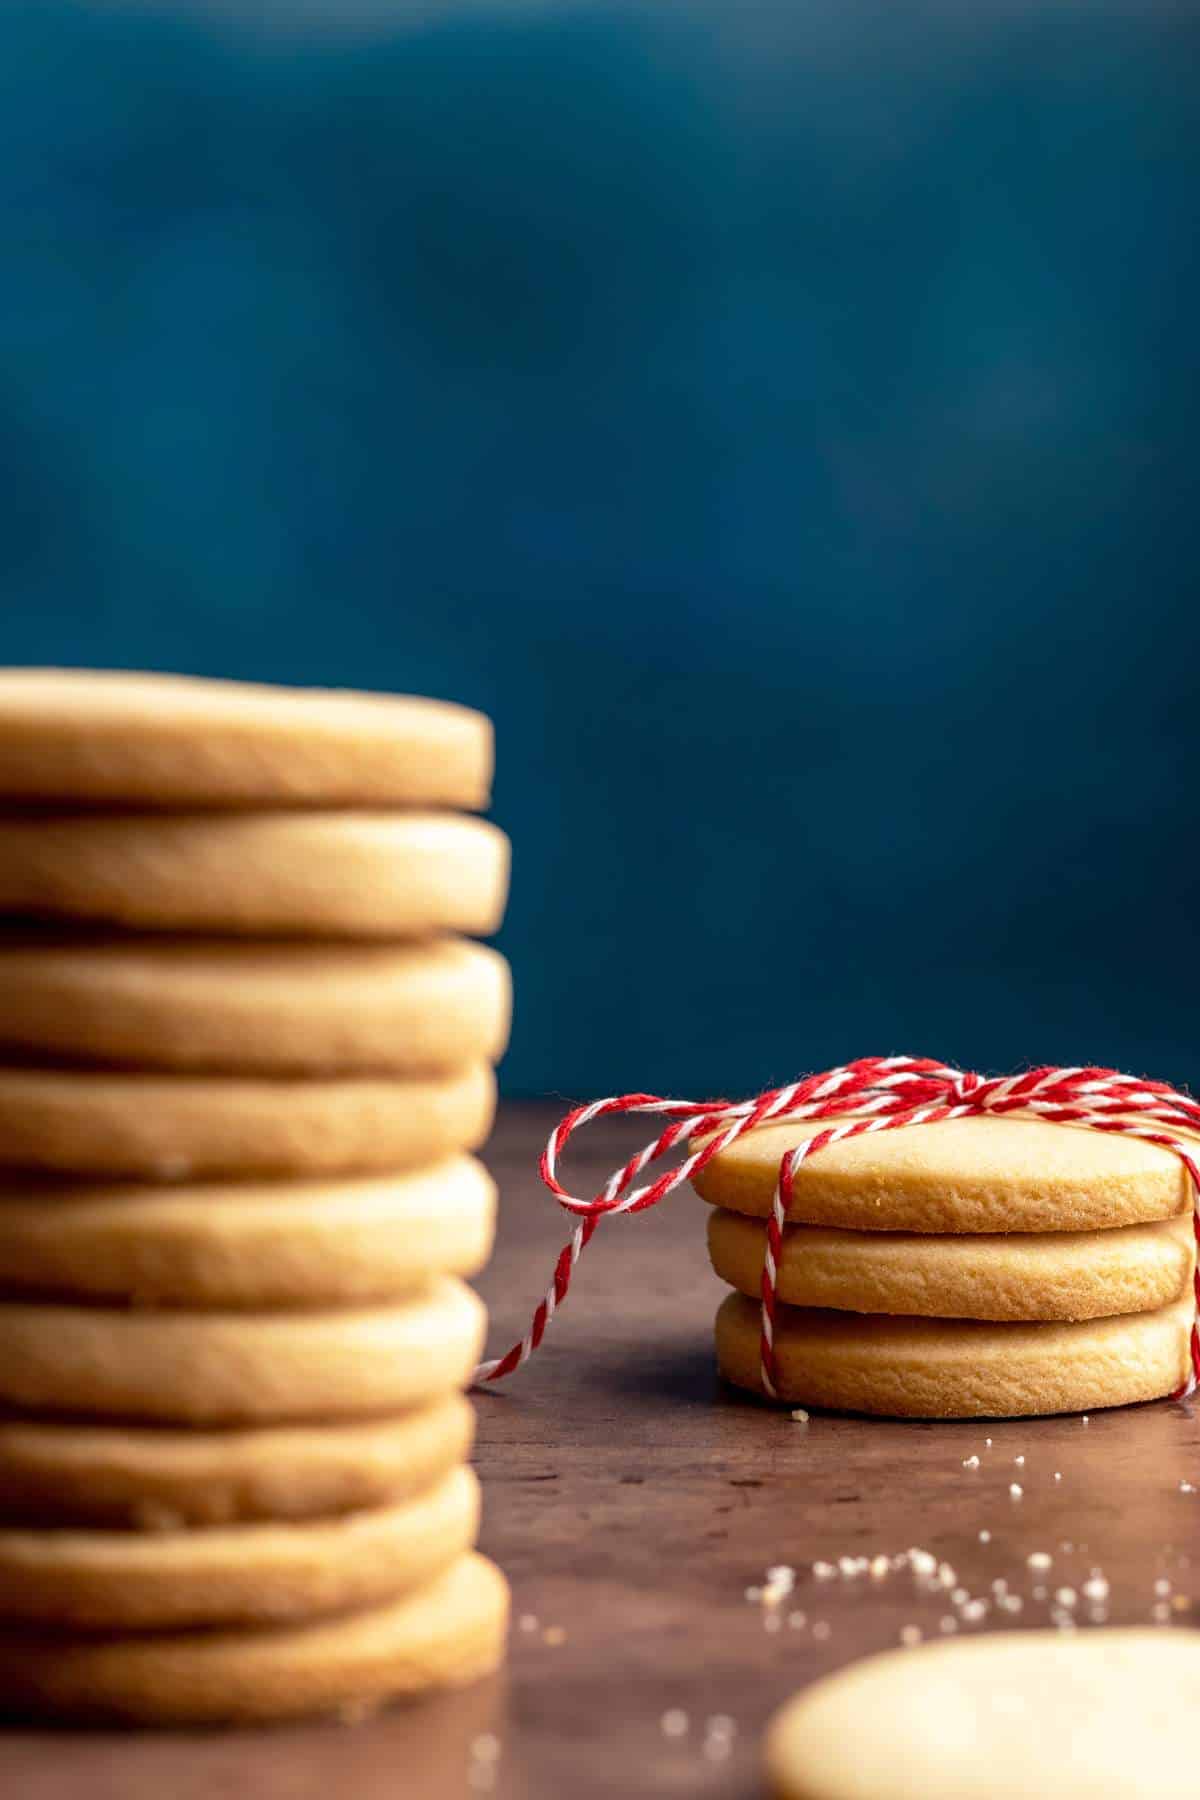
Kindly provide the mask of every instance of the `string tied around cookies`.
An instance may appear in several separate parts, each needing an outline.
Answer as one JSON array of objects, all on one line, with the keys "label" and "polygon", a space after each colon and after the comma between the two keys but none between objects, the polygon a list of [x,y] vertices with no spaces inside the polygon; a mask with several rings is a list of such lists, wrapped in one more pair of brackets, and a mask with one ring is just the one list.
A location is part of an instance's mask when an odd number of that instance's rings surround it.
[{"label": "string tied around cookies", "polygon": [[[1189,1376],[1180,1394],[1194,1392],[1200,1378],[1200,1143],[1176,1134],[1200,1132],[1200,1102],[1169,1085],[1100,1067],[1041,1067],[1008,1077],[987,1077],[920,1057],[866,1057],[767,1091],[752,1100],[692,1102],[636,1092],[595,1101],[571,1110],[553,1131],[539,1161],[540,1178],[565,1212],[579,1220],[556,1261],[551,1283],[535,1309],[527,1334],[502,1357],[478,1365],[475,1382],[494,1382],[512,1373],[532,1356],[569,1291],[577,1263],[604,1218],[653,1208],[743,1135],[768,1122],[810,1121],[816,1129],[782,1155],[767,1224],[761,1286],[760,1366],[763,1391],[778,1399],[774,1344],[779,1262],[797,1168],[831,1145],[858,1136],[971,1116],[1022,1114],[1067,1126],[1138,1138],[1169,1150],[1181,1161],[1189,1179],[1198,1258],[1193,1278],[1195,1305],[1189,1337]],[[672,1122],[610,1175],[600,1192],[588,1199],[570,1194],[558,1180],[559,1163],[573,1134],[599,1118],[642,1114],[667,1116]],[[683,1144],[689,1149],[682,1162],[640,1186],[639,1176]]]}]

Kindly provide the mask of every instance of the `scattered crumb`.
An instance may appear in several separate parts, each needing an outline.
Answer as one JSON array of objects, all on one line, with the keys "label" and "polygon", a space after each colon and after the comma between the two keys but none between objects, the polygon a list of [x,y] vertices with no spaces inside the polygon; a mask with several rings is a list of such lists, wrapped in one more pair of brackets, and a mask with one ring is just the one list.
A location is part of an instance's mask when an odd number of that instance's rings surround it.
[{"label": "scattered crumb", "polygon": [[912,1647],[921,1642],[923,1635],[920,1627],[914,1624],[908,1624],[901,1628],[899,1640],[904,1647]]},{"label": "scattered crumb", "polygon": [[803,1629],[807,1620],[807,1616],[803,1611],[797,1610],[789,1613],[787,1621],[789,1628],[796,1629]]},{"label": "scattered crumb", "polygon": [[831,1627],[829,1623],[819,1619],[812,1625],[812,1636],[819,1641],[826,1641],[831,1636]]},{"label": "scattered crumb", "polygon": [[1015,1482],[1010,1484],[1009,1489],[1010,1496],[1015,1500],[1022,1497],[1024,1491],[1021,1485]]},{"label": "scattered crumb", "polygon": [[1182,1479],[1179,1483],[1179,1492],[1183,1494],[1195,1494],[1197,1490],[1195,1485],[1189,1481]]},{"label": "scattered crumb", "polygon": [[663,1712],[660,1723],[662,1732],[665,1737],[676,1739],[685,1736],[689,1729],[689,1718],[686,1712],[678,1708],[673,1708]]},{"label": "scattered crumb", "polygon": [[1089,1415],[1083,1414],[1081,1420],[1081,1424],[1085,1427],[1089,1425]]},{"label": "scattered crumb", "polygon": [[1168,1578],[1164,1577],[1159,1577],[1154,1584],[1154,1593],[1161,1597],[1170,1594],[1172,1584]]},{"label": "scattered crumb", "polygon": [[1056,1470],[1053,1474],[1053,1478],[1055,1482],[1061,1482],[1062,1478],[1061,1471]]},{"label": "scattered crumb", "polygon": [[547,1628],[543,1633],[543,1641],[547,1646],[554,1647],[561,1646],[566,1640],[567,1634],[564,1628],[556,1625]]},{"label": "scattered crumb", "polygon": [[495,1763],[500,1757],[502,1747],[498,1737],[494,1733],[486,1732],[478,1735],[471,1741],[470,1754],[475,1761]]},{"label": "scattered crumb", "polygon": [[518,1621],[518,1627],[523,1632],[535,1632],[538,1628],[539,1622],[536,1616],[530,1613],[526,1613],[521,1615]]},{"label": "scattered crumb", "polygon": [[974,1454],[962,1460],[962,1467],[969,1469],[976,1469],[980,1467],[980,1459],[977,1454]]},{"label": "scattered crumb", "polygon": [[1067,1585],[1057,1589],[1055,1593],[1055,1600],[1058,1606],[1067,1609],[1074,1608],[1077,1603],[1078,1596],[1075,1590]]},{"label": "scattered crumb", "polygon": [[939,1622],[939,1629],[943,1635],[949,1635],[957,1631],[957,1621],[952,1615],[944,1615]]},{"label": "scattered crumb", "polygon": [[991,1532],[986,1528],[982,1528],[978,1534],[978,1542],[985,1544],[991,1541]]},{"label": "scattered crumb", "polygon": [[962,1609],[962,1616],[965,1621],[973,1623],[978,1622],[985,1618],[989,1610],[989,1604],[985,1599],[980,1598],[969,1601]]},{"label": "scattered crumb", "polygon": [[1110,1583],[1098,1572],[1094,1572],[1083,1585],[1082,1592],[1089,1601],[1098,1602],[1107,1598],[1110,1592]]},{"label": "scattered crumb", "polygon": [[1013,1459],[1015,1465],[1021,1467],[1025,1465],[1026,1458],[1024,1454],[1018,1454]]},{"label": "scattered crumb", "polygon": [[812,1573],[815,1579],[822,1581],[832,1579],[837,1573],[837,1567],[832,1563],[818,1560],[812,1564]]},{"label": "scattered crumb", "polygon": [[993,1439],[990,1437],[985,1437],[985,1447],[990,1449],[993,1444]]},{"label": "scattered crumb", "polygon": [[802,1408],[792,1409],[790,1414],[792,1421],[807,1425],[810,1421],[810,1416],[807,1410]]},{"label": "scattered crumb", "polygon": [[881,1553],[872,1558],[869,1567],[870,1576],[875,1579],[881,1579],[887,1575],[890,1567],[889,1557]]}]

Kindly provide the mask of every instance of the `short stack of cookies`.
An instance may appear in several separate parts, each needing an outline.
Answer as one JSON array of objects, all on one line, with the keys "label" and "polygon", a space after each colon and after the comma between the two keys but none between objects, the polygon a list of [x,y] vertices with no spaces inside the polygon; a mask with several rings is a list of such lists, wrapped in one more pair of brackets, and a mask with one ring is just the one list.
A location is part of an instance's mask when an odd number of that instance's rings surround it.
[{"label": "short stack of cookies", "polygon": [[[875,1414],[922,1417],[1016,1416],[1089,1410],[1166,1396],[1187,1379],[1195,1254],[1187,1176],[1174,1154],[1151,1143],[1012,1115],[954,1120],[844,1139],[798,1165],[778,1271],[774,1345],[781,1401]],[[782,1156],[813,1128],[793,1121],[748,1132],[695,1176],[695,1189],[713,1206],[708,1237],[713,1268],[734,1290],[717,1313],[718,1368],[735,1385],[760,1392],[760,1304],[766,1229]]]},{"label": "short stack of cookies", "polygon": [[472,1153],[488,1135],[511,1005],[504,959],[464,936],[495,930],[507,897],[508,840],[469,813],[487,804],[492,758],[490,722],[465,708],[418,699],[264,688],[170,677],[11,670],[0,674],[0,1653],[0,1691],[6,1711],[152,1722],[221,1722],[361,1707],[477,1677],[500,1661],[508,1616],[504,1577],[474,1550],[480,1509],[465,1388],[483,1343],[484,1308],[463,1281],[487,1260],[494,1225],[494,1184]]}]

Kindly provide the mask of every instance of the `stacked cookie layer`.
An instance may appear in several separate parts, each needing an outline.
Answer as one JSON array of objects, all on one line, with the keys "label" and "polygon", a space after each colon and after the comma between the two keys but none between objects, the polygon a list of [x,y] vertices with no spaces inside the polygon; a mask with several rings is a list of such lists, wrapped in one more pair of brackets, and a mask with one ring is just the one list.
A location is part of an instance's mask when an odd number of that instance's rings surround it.
[{"label": "stacked cookie layer", "polygon": [[499,1661],[508,1610],[503,1576],[474,1552],[479,1510],[465,1385],[483,1344],[484,1308],[464,1282],[490,1253],[496,1192],[473,1152],[488,1135],[510,1008],[508,968],[496,953],[457,934],[495,929],[507,894],[507,841],[493,826],[462,814],[488,797],[492,734],[481,715],[429,701],[266,689],[168,678],[10,671],[0,681],[0,1142],[0,1683],[10,1708],[152,1721],[253,1719],[367,1703],[471,1678]]},{"label": "stacked cookie layer", "polygon": [[[831,1146],[798,1166],[778,1272],[775,1347],[781,1399],[863,1412],[915,1416],[1003,1416],[1091,1409],[1168,1395],[1186,1379],[1195,1251],[1186,1178],[1176,1157],[1153,1144],[1010,1116],[956,1120],[853,1138]],[[696,1175],[695,1188],[712,1206],[708,1244],[715,1272],[735,1290],[719,1309],[716,1329],[719,1367],[732,1383],[759,1391],[759,1308],[766,1230],[781,1157],[812,1129],[793,1122],[748,1133]]]}]

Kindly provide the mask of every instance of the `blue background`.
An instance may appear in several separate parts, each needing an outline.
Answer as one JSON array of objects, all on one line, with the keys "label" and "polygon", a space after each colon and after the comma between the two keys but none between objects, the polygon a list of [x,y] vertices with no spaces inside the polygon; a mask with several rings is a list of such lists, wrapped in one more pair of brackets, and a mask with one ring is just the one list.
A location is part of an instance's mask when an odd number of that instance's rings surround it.
[{"label": "blue background", "polygon": [[995,1070],[1029,1060],[1102,1060],[1184,1081],[1200,1076],[1196,518],[1200,271],[1196,11],[1172,6],[854,4],[398,9],[339,32],[279,5],[254,32],[198,14],[44,3],[0,15],[0,652],[6,660],[155,667],[444,693],[485,707],[499,726],[497,816],[516,840],[515,882],[504,942],[519,983],[508,1091],[583,1095],[627,1087],[729,1095],[858,1053],[912,1050]]}]

